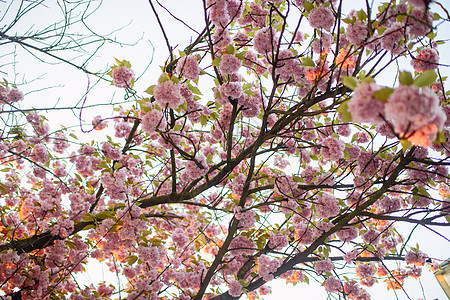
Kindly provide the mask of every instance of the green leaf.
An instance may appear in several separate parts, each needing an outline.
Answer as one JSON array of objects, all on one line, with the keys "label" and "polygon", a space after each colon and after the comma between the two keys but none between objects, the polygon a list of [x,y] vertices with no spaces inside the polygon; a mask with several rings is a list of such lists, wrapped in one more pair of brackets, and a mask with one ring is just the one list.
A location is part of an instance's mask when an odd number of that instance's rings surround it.
[{"label": "green leaf", "polygon": [[358,83],[358,80],[354,77],[348,76],[344,76],[343,79],[343,84],[347,87],[354,91],[355,90]]},{"label": "green leaf", "polygon": [[82,218],[83,222],[90,222],[94,221],[94,218],[92,214],[91,213],[87,213],[83,215]]},{"label": "green leaf", "polygon": [[221,60],[221,59],[222,58],[218,57],[216,58],[212,61],[212,65],[216,67],[219,67]]},{"label": "green leaf", "polygon": [[313,4],[307,1],[305,1],[304,6],[306,12],[310,12],[314,7]]},{"label": "green leaf", "polygon": [[306,56],[302,57],[301,59],[304,66],[315,67],[315,63],[314,62],[310,57]]},{"label": "green leaf", "polygon": [[122,165],[121,163],[117,162],[115,163],[114,164],[113,169],[115,170],[119,169]]},{"label": "green leaf", "polygon": [[418,86],[419,87],[424,87],[428,86],[432,84],[436,81],[437,76],[435,72],[432,70],[427,70],[417,77],[414,81],[414,85]]},{"label": "green leaf", "polygon": [[102,220],[110,217],[111,215],[112,214],[108,211],[102,211],[98,213],[95,217],[98,219]]},{"label": "green leaf", "polygon": [[379,100],[384,101],[382,102],[387,102],[387,101],[389,97],[394,91],[394,88],[384,87],[374,93],[373,96]]},{"label": "green leaf", "polygon": [[129,265],[133,265],[138,259],[138,257],[133,255],[134,256],[129,256],[128,259],[128,261],[127,261]]},{"label": "green leaf", "polygon": [[229,54],[234,54],[235,51],[234,46],[231,45],[227,45],[226,48],[226,53]]},{"label": "green leaf", "polygon": [[337,110],[342,116],[342,120],[346,122],[350,122],[352,121],[352,117],[351,114],[348,110],[348,102],[351,100],[346,100],[341,104]]},{"label": "green leaf", "polygon": [[148,94],[153,95],[153,90],[154,92],[155,85],[153,85],[149,87],[145,92]]},{"label": "green leaf", "polygon": [[188,85],[189,89],[194,93],[192,94],[202,95],[202,94],[199,89],[198,87],[192,85]]},{"label": "green leaf", "polygon": [[83,229],[83,230],[87,230],[95,228],[95,225],[91,224],[90,225],[86,225]]},{"label": "green leaf", "polygon": [[364,10],[361,10],[357,12],[357,16],[360,21],[362,21],[367,19],[367,15]]},{"label": "green leaf", "polygon": [[400,142],[402,146],[404,151],[412,147],[412,143],[409,141],[405,139],[401,139]]},{"label": "green leaf", "polygon": [[399,82],[403,85],[410,85],[414,83],[414,80],[411,73],[406,71],[401,71],[399,74]]},{"label": "green leaf", "polygon": [[435,141],[435,143],[440,144],[442,144],[446,142],[445,134],[442,130],[438,132],[437,137]]}]

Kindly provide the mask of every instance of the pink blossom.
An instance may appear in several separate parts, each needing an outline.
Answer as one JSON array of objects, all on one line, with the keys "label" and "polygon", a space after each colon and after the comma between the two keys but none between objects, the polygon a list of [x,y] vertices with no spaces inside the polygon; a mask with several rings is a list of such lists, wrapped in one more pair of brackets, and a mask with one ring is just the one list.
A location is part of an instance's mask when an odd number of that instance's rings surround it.
[{"label": "pink blossom", "polygon": [[408,4],[409,2],[412,6],[424,8],[429,1],[430,0],[408,0]]},{"label": "pink blossom", "polygon": [[240,282],[236,280],[232,279],[228,284],[229,290],[229,295],[233,297],[239,297],[242,293],[242,286]]},{"label": "pink blossom", "polygon": [[420,37],[425,35],[432,30],[433,14],[428,10],[422,8],[416,7],[411,12],[411,17],[405,18],[408,30],[410,34]]},{"label": "pink blossom", "polygon": [[8,98],[7,102],[10,103],[14,103],[20,101],[24,99],[24,95],[21,91],[16,88],[11,88],[13,89],[10,89],[8,94]]},{"label": "pink blossom", "polygon": [[243,91],[241,83],[237,82],[226,82],[219,87],[220,95],[222,97],[228,98],[229,97],[232,99],[237,99],[242,95]]},{"label": "pink blossom", "polygon": [[255,51],[260,54],[263,55],[273,52],[277,47],[278,42],[277,41],[277,35],[274,29],[267,28],[263,28],[255,32],[255,35],[253,39],[253,43]]},{"label": "pink blossom", "polygon": [[31,156],[31,159],[35,162],[43,164],[47,163],[49,161],[49,157],[48,152],[46,148],[43,144],[37,144],[33,149]]},{"label": "pink blossom", "polygon": [[373,245],[378,244],[379,241],[381,236],[380,232],[377,231],[371,228],[366,232],[362,236],[363,241],[367,243],[367,244],[371,244]]},{"label": "pink blossom", "polygon": [[375,92],[381,89],[381,87],[375,83],[371,82],[362,82],[356,88],[351,99],[348,103],[348,110],[351,114],[353,122],[366,122],[376,124],[383,122],[384,110],[385,103],[378,99],[373,96]]},{"label": "pink blossom", "polygon": [[353,227],[349,227],[338,231],[337,234],[340,240],[341,240],[344,242],[349,242],[356,238],[357,237],[359,232],[357,228]]},{"label": "pink blossom", "polygon": [[361,278],[362,279],[366,279],[373,276],[375,273],[376,269],[374,265],[370,264],[364,264],[362,263],[357,265],[356,272],[357,276]]},{"label": "pink blossom", "polygon": [[385,111],[386,117],[394,122],[395,130],[399,133],[406,136],[413,144],[427,146],[435,140],[438,131],[442,129],[446,119],[445,113],[439,103],[439,98],[431,89],[427,88],[418,89],[420,88],[413,85],[409,86],[401,85],[389,96],[388,101],[385,106]]},{"label": "pink blossom", "polygon": [[237,72],[242,65],[242,61],[235,56],[230,54],[224,54],[221,59],[221,61],[219,67],[220,71],[224,74],[230,75]]},{"label": "pink blossom", "polygon": [[[359,47],[363,46],[367,40],[369,33],[368,25],[363,22],[359,20],[357,20],[351,24],[348,25],[346,29],[346,34],[345,36],[349,43],[353,45],[358,48]],[[349,15],[352,16],[352,14]]]},{"label": "pink blossom", "polygon": [[319,217],[319,218],[326,219],[335,216],[340,213],[339,212],[340,208],[339,210],[338,200],[332,195],[325,192],[318,196],[317,195],[316,210]]},{"label": "pink blossom", "polygon": [[96,130],[101,130],[107,127],[107,122],[102,120],[102,117],[99,115],[95,117],[94,118],[92,121],[93,128]]},{"label": "pink blossom", "polygon": [[334,276],[330,276],[324,283],[325,290],[330,293],[339,292],[337,291],[342,291],[343,287],[343,285],[341,281],[337,278]]},{"label": "pink blossom", "polygon": [[131,69],[124,66],[120,66],[122,67],[118,67],[114,68],[112,73],[113,83],[116,87],[123,88],[131,88],[132,84],[133,79],[134,80],[135,76],[134,72]]},{"label": "pink blossom", "polygon": [[383,48],[389,51],[392,51],[400,49],[398,43],[405,35],[404,26],[405,28],[404,24],[398,22],[394,22],[393,24],[388,27],[381,38],[381,44]]},{"label": "pink blossom", "polygon": [[338,139],[334,137],[328,137],[322,141],[321,144],[322,144],[321,153],[324,159],[327,160],[336,161],[344,157],[345,143],[341,140]]},{"label": "pink blossom", "polygon": [[154,95],[156,102],[162,109],[169,108],[175,109],[184,103],[184,99],[181,94],[181,85],[173,83],[170,79],[155,86],[154,91]]},{"label": "pink blossom", "polygon": [[437,52],[434,48],[423,48],[420,52],[411,62],[411,64],[416,71],[418,72],[422,72],[428,70],[432,70],[438,68],[439,58],[439,56]]},{"label": "pink blossom", "polygon": [[57,132],[54,137],[53,141],[54,145],[53,150],[58,153],[63,154],[66,149],[70,146],[67,140],[67,138],[63,133],[59,132]]},{"label": "pink blossom", "polygon": [[405,262],[408,264],[410,264],[418,266],[422,266],[425,264],[428,257],[427,255],[420,250],[416,251],[418,252],[413,251],[409,251],[405,256]]},{"label": "pink blossom", "polygon": [[308,17],[308,20],[311,26],[312,27],[316,29],[325,29],[330,30],[334,23],[335,19],[335,18],[331,9],[326,6],[322,5],[317,8],[312,9]]},{"label": "pink blossom", "polygon": [[281,266],[282,262],[278,259],[270,259],[270,257],[264,254],[257,258],[258,269],[257,271],[258,275],[262,277],[265,281],[270,281],[275,277],[270,273],[276,272],[277,269]]},{"label": "pink blossom", "polygon": [[331,272],[334,268],[334,266],[331,260],[329,259],[323,259],[325,260],[320,260],[315,263],[314,268],[318,275],[319,274],[325,273],[327,272]]},{"label": "pink blossom", "polygon": [[160,111],[156,109],[153,109],[148,112],[141,118],[142,130],[147,133],[151,134],[155,132],[157,131],[155,130],[163,130],[165,127],[167,122],[161,111]]},{"label": "pink blossom", "polygon": [[199,77],[200,73],[200,69],[196,57],[192,55],[188,55],[180,58],[177,63],[176,72],[181,76],[187,79],[191,80],[195,80]]}]

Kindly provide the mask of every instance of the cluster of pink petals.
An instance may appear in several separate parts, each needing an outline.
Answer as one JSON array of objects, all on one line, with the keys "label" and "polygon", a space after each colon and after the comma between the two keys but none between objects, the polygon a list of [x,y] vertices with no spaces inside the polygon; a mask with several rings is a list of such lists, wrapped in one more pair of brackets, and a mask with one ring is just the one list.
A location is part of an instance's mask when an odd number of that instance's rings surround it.
[{"label": "cluster of pink petals", "polygon": [[276,272],[275,271],[281,266],[282,263],[283,262],[276,258],[272,259],[268,256],[264,254],[257,258],[258,267],[257,271],[258,275],[262,277],[265,281],[270,281],[274,279],[274,275],[270,273]]},{"label": "cluster of pink petals", "polygon": [[356,88],[351,99],[348,103],[348,109],[352,116],[352,120],[356,122],[366,122],[376,124],[382,123],[384,114],[384,102],[380,101],[373,96],[375,92],[381,89],[382,87],[373,82],[362,82]]},{"label": "cluster of pink petals", "polygon": [[219,66],[219,70],[224,74],[230,75],[237,72],[242,65],[242,61],[235,56],[230,54],[224,54],[221,59],[220,65]]},{"label": "cluster of pink petals", "polygon": [[316,210],[319,217],[320,218],[326,219],[335,216],[339,214],[339,208],[338,201],[333,195],[323,192],[325,193],[323,193],[317,197],[316,206]]},{"label": "cluster of pink petals", "polygon": [[131,69],[124,66],[120,66],[122,67],[118,67],[114,68],[112,73],[113,83],[116,87],[123,88],[130,88],[131,86],[132,81],[135,77],[134,73]]},{"label": "cluster of pink petals", "polygon": [[318,275],[319,274],[325,273],[327,272],[331,272],[334,268],[334,266],[331,260],[329,259],[325,259],[323,260],[317,261],[314,266],[314,268]]},{"label": "cluster of pink petals", "polygon": [[329,30],[333,26],[335,19],[335,18],[331,9],[326,6],[322,5],[317,8],[312,9],[308,17],[308,20],[311,26],[312,27],[316,29],[325,29]]},{"label": "cluster of pink petals", "polygon": [[147,133],[151,134],[155,132],[157,131],[155,130],[162,130],[165,128],[166,124],[166,120],[162,112],[154,108],[145,114],[141,119],[142,130]]},{"label": "cluster of pink petals", "polygon": [[1,86],[0,87],[0,104],[10,103],[14,103],[20,101],[24,99],[24,95],[20,90],[16,88],[12,88]]},{"label": "cluster of pink petals", "polygon": [[192,55],[188,55],[180,58],[177,63],[176,72],[181,76],[187,79],[191,80],[195,80],[199,77],[200,73],[200,69],[196,57]]},{"label": "cluster of pink petals", "polygon": [[344,157],[345,143],[341,140],[334,137],[327,137],[320,143],[322,144],[321,153],[324,159],[327,160],[336,161]]},{"label": "cluster of pink petals", "polygon": [[437,52],[434,48],[432,48],[426,47],[428,48],[423,48],[417,56],[411,61],[411,65],[412,65],[415,71],[420,72],[424,72],[422,71],[437,69],[438,67],[439,60],[439,56]]},{"label": "cluster of pink petals", "polygon": [[184,99],[181,94],[180,90],[181,86],[180,84],[176,84],[170,80],[167,80],[155,86],[154,90],[154,94],[153,94],[157,104],[162,108],[165,109],[166,107],[170,108],[175,109],[184,103]]},{"label": "cluster of pink petals", "polygon": [[338,292],[343,290],[343,285],[341,281],[337,278],[335,276],[331,276],[325,281],[324,286],[326,291],[330,293]]},{"label": "cluster of pink petals", "polygon": [[255,51],[260,54],[263,55],[273,52],[277,47],[278,42],[277,35],[275,29],[267,28],[267,27],[259,30],[255,32],[255,35],[253,39],[253,46]]},{"label": "cluster of pink petals", "polygon": [[446,120],[446,115],[441,106],[438,96],[429,88],[422,88],[412,85],[408,86],[404,85],[400,85],[389,97],[385,107],[385,111],[386,117],[392,121],[398,134],[402,134],[414,144],[423,146],[427,146],[435,140],[438,131],[442,129]]},{"label": "cluster of pink petals", "polygon": [[423,266],[428,258],[428,256],[424,253],[422,251],[418,250],[417,252],[413,251],[409,251],[405,256],[405,262],[408,264],[410,264],[418,266]]}]

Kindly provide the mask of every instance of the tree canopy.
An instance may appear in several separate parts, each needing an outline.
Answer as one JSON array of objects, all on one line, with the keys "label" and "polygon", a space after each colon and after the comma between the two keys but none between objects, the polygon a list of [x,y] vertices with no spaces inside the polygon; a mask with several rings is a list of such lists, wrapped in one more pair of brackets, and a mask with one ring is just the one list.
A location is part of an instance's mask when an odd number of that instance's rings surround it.
[{"label": "tree canopy", "polygon": [[[101,65],[103,49],[109,45],[135,47],[134,41],[126,45],[114,36],[128,28],[112,28],[107,35],[95,31],[90,22],[107,2],[88,0],[60,1],[20,1],[1,3],[0,46],[8,51],[0,58],[4,78],[0,85],[0,299],[261,299],[271,291],[267,284],[277,277],[306,290],[311,279],[318,280],[331,299],[371,299],[367,288],[377,284],[411,297],[404,285],[405,278],[420,278],[422,272],[435,271],[449,257],[431,257],[411,238],[418,227],[443,240],[437,247],[449,248],[450,194],[448,167],[450,160],[450,107],[445,82],[448,68],[439,51],[448,42],[437,34],[439,28],[448,24],[450,16],[443,3],[428,0],[352,1],[358,7],[348,7],[349,0],[194,0],[200,19],[193,21],[178,15],[168,2],[149,0],[147,5],[156,26],[145,30],[165,41],[148,48],[149,65],[136,67],[133,56],[109,58],[109,66]],[[29,80],[25,70],[16,71],[21,59],[41,61],[43,66],[64,65],[86,78],[83,86],[66,74],[54,73],[56,81],[24,93],[38,78]],[[69,78],[66,84],[82,92],[79,102],[66,106],[44,100],[38,105],[26,101],[34,92],[43,97],[64,79]],[[79,282],[93,260],[103,262],[116,277],[117,281],[86,285]],[[50,16],[30,26],[28,20],[36,12]],[[180,44],[177,29],[190,32],[191,36]],[[76,125],[60,116],[69,111],[77,121]],[[142,82],[148,72],[155,74],[153,82]]]}]

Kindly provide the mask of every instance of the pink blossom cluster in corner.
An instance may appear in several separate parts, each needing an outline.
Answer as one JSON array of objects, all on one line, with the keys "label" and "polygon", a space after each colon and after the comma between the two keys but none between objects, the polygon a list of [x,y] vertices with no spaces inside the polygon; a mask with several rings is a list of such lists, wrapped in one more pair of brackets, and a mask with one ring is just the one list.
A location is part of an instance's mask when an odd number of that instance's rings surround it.
[{"label": "pink blossom cluster in corner", "polygon": [[20,101],[24,99],[24,95],[20,90],[16,88],[12,88],[1,86],[0,87],[0,104],[11,103],[9,104],[14,103]]}]

